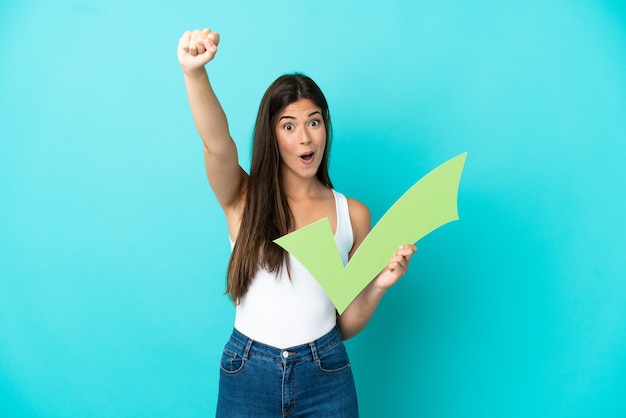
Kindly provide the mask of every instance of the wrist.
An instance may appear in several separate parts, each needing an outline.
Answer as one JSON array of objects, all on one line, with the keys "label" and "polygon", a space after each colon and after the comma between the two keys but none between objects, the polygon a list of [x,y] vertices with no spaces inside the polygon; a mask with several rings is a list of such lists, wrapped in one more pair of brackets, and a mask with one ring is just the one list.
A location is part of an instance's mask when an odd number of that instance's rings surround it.
[{"label": "wrist", "polygon": [[378,277],[377,277],[368,285],[368,289],[369,293],[373,296],[381,297],[387,292],[388,288],[378,283]]},{"label": "wrist", "polygon": [[205,67],[204,66],[196,67],[184,67],[183,65],[182,69],[183,73],[186,78],[195,79],[201,79],[208,78],[208,75]]}]

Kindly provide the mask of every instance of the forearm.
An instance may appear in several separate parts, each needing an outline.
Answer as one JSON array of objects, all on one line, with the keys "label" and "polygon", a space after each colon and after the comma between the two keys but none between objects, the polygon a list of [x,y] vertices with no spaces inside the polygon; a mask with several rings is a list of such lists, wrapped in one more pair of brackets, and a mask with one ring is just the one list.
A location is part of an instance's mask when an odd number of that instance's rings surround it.
[{"label": "forearm", "polygon": [[220,154],[231,150],[234,145],[230,136],[227,119],[222,107],[213,90],[206,71],[204,67],[190,71],[183,71],[186,88],[193,119],[198,132],[205,146],[210,153],[215,154]]},{"label": "forearm", "polygon": [[382,298],[386,292],[386,289],[382,288],[372,282],[367,286],[361,292],[338,318],[338,324],[343,341],[351,338],[364,329],[369,322]]},{"label": "forearm", "polygon": [[342,337],[344,340],[352,337],[359,333],[368,323],[387,289],[394,285],[406,272],[411,258],[417,247],[411,244],[405,244],[399,248],[393,258],[389,260],[388,266],[370,282],[338,319],[338,322]]}]

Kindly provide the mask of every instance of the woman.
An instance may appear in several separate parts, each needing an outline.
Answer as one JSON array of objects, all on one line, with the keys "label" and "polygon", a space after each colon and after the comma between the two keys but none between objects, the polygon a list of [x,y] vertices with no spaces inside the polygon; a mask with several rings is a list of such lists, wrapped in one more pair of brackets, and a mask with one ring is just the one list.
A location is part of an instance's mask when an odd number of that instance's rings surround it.
[{"label": "woman", "polygon": [[261,102],[255,126],[251,167],[249,176],[239,165],[236,146],[230,135],[226,117],[212,89],[204,66],[215,57],[219,41],[218,33],[206,29],[184,33],[179,42],[178,58],[183,71],[194,122],[203,141],[207,177],[214,193],[225,214],[233,248],[227,275],[227,292],[236,304],[235,327],[222,355],[217,417],[311,416],[358,417],[357,401],[350,364],[342,341],[352,337],[365,327],[386,290],[403,276],[416,246],[402,245],[386,268],[359,295],[340,316],[317,282],[300,263],[272,242],[276,238],[323,218],[328,217],[345,264],[370,230],[370,213],[366,206],[333,190],[328,171],[331,125],[327,102],[319,88],[310,78],[297,74],[279,77],[268,89]]}]

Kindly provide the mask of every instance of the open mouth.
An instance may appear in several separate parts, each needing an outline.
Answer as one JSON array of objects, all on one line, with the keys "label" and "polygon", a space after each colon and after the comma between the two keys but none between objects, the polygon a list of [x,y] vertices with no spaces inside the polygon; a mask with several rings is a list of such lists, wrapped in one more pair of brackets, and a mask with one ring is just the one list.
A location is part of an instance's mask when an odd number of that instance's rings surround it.
[{"label": "open mouth", "polygon": [[312,160],[314,155],[314,152],[309,152],[311,153],[308,153],[300,155],[300,157],[303,161],[308,162]]}]

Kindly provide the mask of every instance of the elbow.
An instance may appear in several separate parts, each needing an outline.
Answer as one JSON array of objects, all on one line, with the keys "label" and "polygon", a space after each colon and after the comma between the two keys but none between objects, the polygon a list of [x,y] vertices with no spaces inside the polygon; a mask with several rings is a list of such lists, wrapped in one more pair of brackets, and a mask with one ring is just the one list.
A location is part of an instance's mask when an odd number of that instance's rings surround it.
[{"label": "elbow", "polygon": [[348,340],[352,338],[362,331],[366,324],[367,323],[356,323],[352,321],[347,320],[347,318],[340,316],[338,316],[337,324],[340,334],[342,341]]}]

